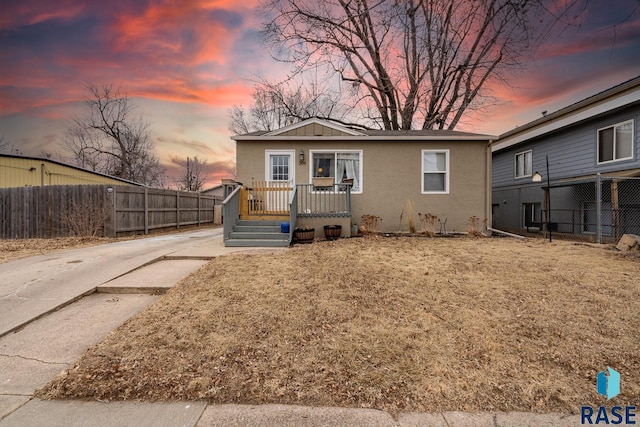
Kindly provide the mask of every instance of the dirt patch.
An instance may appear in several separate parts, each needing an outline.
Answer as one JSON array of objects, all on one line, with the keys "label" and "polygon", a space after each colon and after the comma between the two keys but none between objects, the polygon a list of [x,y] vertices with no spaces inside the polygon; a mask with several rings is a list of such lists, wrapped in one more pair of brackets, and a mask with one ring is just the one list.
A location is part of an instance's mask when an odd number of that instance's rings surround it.
[{"label": "dirt patch", "polygon": [[30,256],[39,255],[60,250],[78,248],[114,242],[120,239],[89,237],[66,237],[64,238],[36,239],[0,240],[0,263],[6,262]]},{"label": "dirt patch", "polygon": [[594,247],[563,242],[501,239],[422,239],[372,237],[316,243],[274,255],[238,255],[215,259],[89,351],[71,368],[38,392],[38,397],[122,400],[205,400],[212,403],[275,403],[427,411],[546,411],[577,412],[581,405],[602,405],[607,401],[596,393],[595,374],[609,366],[621,372],[623,384],[615,405],[636,404],[640,390],[640,289],[638,282],[640,259],[622,256],[609,247]]}]

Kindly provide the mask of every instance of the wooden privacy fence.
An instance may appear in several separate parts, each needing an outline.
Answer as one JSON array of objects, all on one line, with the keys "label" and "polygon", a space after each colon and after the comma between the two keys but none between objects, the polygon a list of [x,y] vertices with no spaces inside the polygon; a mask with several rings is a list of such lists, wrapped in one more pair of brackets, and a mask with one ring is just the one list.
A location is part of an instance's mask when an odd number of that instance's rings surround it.
[{"label": "wooden privacy fence", "polygon": [[172,228],[178,229],[183,226],[220,223],[221,199],[216,196],[211,196],[195,193],[127,186],[80,185],[78,186],[55,186],[10,188],[0,189],[0,238],[46,238],[79,235],[115,236],[123,234],[140,233],[148,234],[151,229]]}]

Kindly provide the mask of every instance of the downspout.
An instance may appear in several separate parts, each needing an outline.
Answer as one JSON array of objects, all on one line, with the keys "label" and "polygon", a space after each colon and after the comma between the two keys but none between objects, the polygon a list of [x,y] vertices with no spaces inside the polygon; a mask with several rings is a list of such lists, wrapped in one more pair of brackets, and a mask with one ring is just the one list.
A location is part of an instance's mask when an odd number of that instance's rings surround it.
[{"label": "downspout", "polygon": [[492,167],[492,152],[491,148],[492,146],[493,140],[489,140],[487,147],[486,162],[486,185],[485,208],[486,228],[489,229],[493,226],[492,219],[492,179],[491,175]]}]

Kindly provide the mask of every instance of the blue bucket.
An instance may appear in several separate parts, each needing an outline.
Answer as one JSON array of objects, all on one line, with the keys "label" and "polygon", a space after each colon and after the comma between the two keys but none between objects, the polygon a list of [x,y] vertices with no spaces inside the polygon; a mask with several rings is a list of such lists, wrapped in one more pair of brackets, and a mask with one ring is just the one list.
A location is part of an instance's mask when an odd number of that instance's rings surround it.
[{"label": "blue bucket", "polygon": [[281,233],[290,233],[290,223],[288,222],[285,222],[281,223]]}]

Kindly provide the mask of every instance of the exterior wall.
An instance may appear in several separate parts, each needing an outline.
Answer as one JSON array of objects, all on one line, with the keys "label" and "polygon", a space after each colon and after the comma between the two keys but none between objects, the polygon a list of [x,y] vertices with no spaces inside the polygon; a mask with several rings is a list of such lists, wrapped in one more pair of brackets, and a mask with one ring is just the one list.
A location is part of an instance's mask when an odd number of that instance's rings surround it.
[{"label": "exterior wall", "polygon": [[38,159],[4,156],[0,156],[0,188],[4,188],[32,186],[102,184],[111,185],[133,185],[126,182],[80,169],[75,168],[46,160]]},{"label": "exterior wall", "polygon": [[[552,221],[571,223],[570,212],[555,212],[562,210],[581,209],[576,203],[577,198],[571,194],[571,187],[552,187],[559,181],[578,177],[593,176],[598,173],[607,174],[640,168],[640,106],[631,106],[612,113],[579,123],[571,127],[521,143],[515,146],[493,153],[492,170],[492,182],[493,226],[499,229],[517,232],[525,228],[523,208],[524,203],[543,203],[544,195],[542,188],[546,186],[546,156],[549,161],[549,172],[552,188],[551,193]],[[597,137],[598,129],[623,122],[633,119],[634,141],[634,159],[597,165]],[[532,173],[539,172],[543,177],[543,183],[531,183],[531,177],[515,178],[515,154],[532,149]],[[572,232],[560,228],[559,231]]]},{"label": "exterior wall", "polygon": [[[493,154],[492,185],[494,189],[509,186],[516,186],[525,185],[532,179],[528,178],[515,179],[515,154],[523,151],[532,150],[533,161],[533,172],[538,171],[544,176],[546,172],[545,157],[549,157],[549,171],[552,181],[581,176],[640,168],[640,106],[635,106],[621,111],[594,119],[546,136],[536,138]],[[597,165],[597,133],[598,129],[623,122],[629,120],[634,120],[635,150],[635,159],[609,163],[601,165]]]},{"label": "exterior wall", "polygon": [[[420,230],[417,213],[436,215],[446,221],[446,231],[466,231],[469,218],[474,215],[482,221],[490,216],[488,193],[488,169],[490,165],[487,159],[488,141],[361,141],[357,140],[311,141],[307,139],[298,141],[237,141],[237,179],[246,185],[251,185],[252,181],[263,181],[265,177],[265,150],[295,150],[295,183],[300,184],[311,183],[311,168],[309,150],[363,150],[362,168],[363,175],[362,194],[352,194],[353,224],[360,225],[362,216],[367,214],[376,215],[382,218],[377,229],[386,232],[408,231],[406,202],[411,199],[415,208],[417,229]],[[449,194],[421,194],[422,174],[422,149],[450,149],[450,183]],[[298,157],[301,149],[305,154],[305,164],[299,164]],[[400,219],[403,214],[402,225]]]}]

